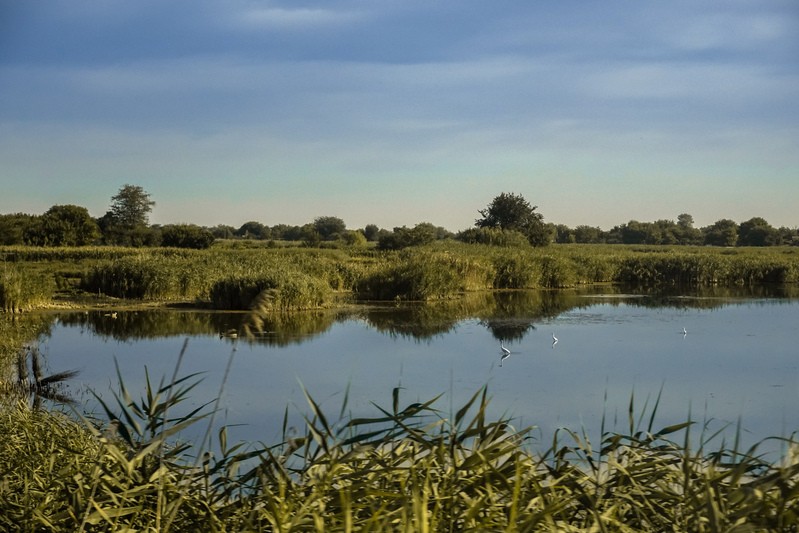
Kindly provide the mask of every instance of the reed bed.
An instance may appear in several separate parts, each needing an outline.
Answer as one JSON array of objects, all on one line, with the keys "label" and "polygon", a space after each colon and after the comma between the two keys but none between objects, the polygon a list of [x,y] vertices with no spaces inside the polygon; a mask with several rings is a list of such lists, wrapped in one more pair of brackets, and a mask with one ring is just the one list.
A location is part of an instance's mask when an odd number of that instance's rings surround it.
[{"label": "reed bed", "polygon": [[651,254],[629,257],[622,260],[615,281],[640,284],[662,284],[667,283],[693,285],[751,285],[763,283],[794,283],[799,281],[799,265],[795,258],[787,262],[777,256],[765,256],[750,254],[733,255],[688,253],[673,253],[671,254]]},{"label": "reed bed", "polygon": [[274,301],[280,309],[315,307],[327,303],[332,292],[350,290],[360,267],[337,250],[281,250],[176,251],[172,253],[161,251],[146,251],[134,256],[126,255],[111,261],[104,261],[90,268],[81,283],[84,290],[122,298],[154,300],[197,300],[221,309],[248,309],[257,294],[266,289],[276,289],[278,298]]},{"label": "reed bed", "polygon": [[424,301],[453,298],[469,290],[481,290],[491,288],[491,279],[494,274],[492,266],[469,257],[447,251],[423,249],[419,250],[398,252],[384,255],[381,261],[356,282],[354,289],[360,298],[379,300],[407,300]]},{"label": "reed bed", "polygon": [[284,277],[267,274],[256,277],[231,277],[218,281],[211,287],[210,298],[212,306],[216,309],[248,309],[263,312],[314,309],[321,308],[331,301],[332,290],[323,281],[300,272]]},{"label": "reed bed", "polygon": [[100,399],[108,425],[15,404],[0,409],[0,469],[0,528],[7,530],[91,531],[144,530],[171,531],[695,531],[794,531],[799,525],[799,443],[786,438],[784,458],[775,464],[763,461],[757,449],[709,448],[713,435],[703,436],[697,449],[691,448],[691,421],[655,429],[655,412],[637,414],[631,397],[627,432],[604,432],[596,448],[585,434],[564,429],[546,450],[534,451],[533,428],[514,429],[511,419],[490,420],[486,415],[489,399],[484,387],[455,412],[443,412],[436,407],[437,401],[402,403],[399,388],[391,392],[390,406],[375,405],[375,416],[347,418],[346,396],[335,420],[306,392],[305,429],[291,435],[284,426],[284,440],[274,445],[247,443],[228,444],[224,427],[216,433],[216,454],[209,454],[205,440],[196,447],[175,438],[192,424],[209,424],[210,407],[177,414],[196,382],[196,375],[156,384],[149,381],[141,399],[135,401],[123,385],[111,402]]},{"label": "reed bed", "polygon": [[0,275],[0,305],[5,312],[24,312],[42,306],[51,301],[56,288],[54,278],[50,276],[39,274],[26,273],[16,266],[3,265]]},{"label": "reed bed", "polygon": [[[294,280],[293,286],[326,285],[334,293],[352,293],[360,299],[432,301],[457,298],[467,292],[498,289],[550,289],[597,283],[619,283],[646,286],[684,285],[695,286],[753,286],[759,284],[799,284],[799,249],[786,247],[738,248],[601,245],[555,245],[543,248],[524,246],[498,246],[450,241],[439,241],[425,246],[396,251],[298,248],[212,248],[208,250],[111,248],[55,248],[5,247],[0,249],[7,274],[2,283],[5,309],[45,305],[53,290],[46,278],[53,278],[59,291],[73,290],[79,277],[79,288],[89,294],[144,300],[213,302],[212,293],[223,296],[223,308],[229,308],[234,300],[253,301],[248,292],[253,284],[269,285],[273,280]],[[237,298],[232,295],[237,279],[242,292]]]}]

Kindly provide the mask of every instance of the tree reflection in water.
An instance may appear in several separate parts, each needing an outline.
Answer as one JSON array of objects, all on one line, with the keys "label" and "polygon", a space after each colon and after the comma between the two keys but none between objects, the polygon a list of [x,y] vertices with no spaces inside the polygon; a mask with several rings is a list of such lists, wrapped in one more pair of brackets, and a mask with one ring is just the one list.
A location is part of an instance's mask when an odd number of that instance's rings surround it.
[{"label": "tree reflection in water", "polygon": [[[63,324],[82,328],[99,336],[125,341],[176,336],[221,336],[228,342],[245,342],[277,346],[299,343],[324,333],[339,321],[360,319],[378,331],[393,336],[426,340],[451,332],[462,320],[475,319],[500,342],[518,342],[535,329],[537,323],[549,320],[566,312],[591,306],[599,299],[611,305],[711,309],[720,307],[734,298],[778,298],[786,296],[782,286],[727,288],[708,287],[688,290],[671,286],[656,290],[609,285],[595,285],[576,289],[497,291],[468,293],[457,299],[423,303],[375,303],[352,305],[340,309],[288,312],[258,311],[240,312],[174,309],[120,311],[114,316],[107,312],[97,311],[64,314],[57,317]],[[237,332],[236,336],[224,334],[231,331]]]}]

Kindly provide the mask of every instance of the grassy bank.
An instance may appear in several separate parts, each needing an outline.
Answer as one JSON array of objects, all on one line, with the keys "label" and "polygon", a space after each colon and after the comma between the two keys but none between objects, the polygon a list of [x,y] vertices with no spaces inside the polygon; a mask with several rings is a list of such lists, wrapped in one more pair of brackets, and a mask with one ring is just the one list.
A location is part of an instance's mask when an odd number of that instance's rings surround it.
[{"label": "grassy bank", "polygon": [[787,442],[784,461],[772,465],[759,458],[757,449],[690,447],[692,426],[690,422],[660,429],[654,427],[655,412],[636,414],[631,400],[627,433],[605,433],[596,447],[580,432],[565,431],[542,451],[534,451],[530,429],[514,429],[511,420],[487,420],[487,392],[481,389],[468,403],[450,414],[441,413],[433,401],[403,405],[395,388],[389,406],[376,407],[374,418],[335,419],[322,412],[309,395],[305,428],[274,445],[227,443],[225,429],[217,434],[218,455],[173,442],[174,433],[188,425],[209,423],[202,412],[174,420],[168,416],[192,389],[192,379],[151,386],[137,403],[124,389],[116,402],[108,402],[107,415],[114,423],[100,427],[59,413],[31,410],[24,401],[0,409],[0,469],[0,529],[9,530],[90,531],[145,530],[170,531],[426,531],[794,531],[799,524],[799,456],[795,442]]},{"label": "grassy bank", "polygon": [[4,275],[0,282],[0,305],[11,311],[46,305],[54,296],[68,301],[78,295],[149,301],[187,301],[222,309],[249,308],[261,291],[270,291],[281,310],[330,306],[335,293],[351,294],[362,300],[436,300],[456,298],[467,292],[498,289],[564,288],[587,284],[612,282],[645,286],[683,285],[704,286],[749,286],[766,283],[799,284],[799,248],[736,248],[597,245],[557,245],[544,248],[490,246],[441,240],[429,246],[382,252],[354,248],[337,250],[302,248],[252,249],[213,248],[209,250],[106,248],[45,248],[7,247],[0,249]]}]

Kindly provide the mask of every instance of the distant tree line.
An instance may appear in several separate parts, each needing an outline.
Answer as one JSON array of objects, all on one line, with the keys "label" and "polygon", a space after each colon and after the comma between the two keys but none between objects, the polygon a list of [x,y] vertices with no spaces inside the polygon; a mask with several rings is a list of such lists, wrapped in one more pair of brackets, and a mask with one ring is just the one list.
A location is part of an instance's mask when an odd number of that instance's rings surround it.
[{"label": "distant tree line", "polygon": [[760,246],[799,245],[799,230],[785,227],[776,228],[760,217],[755,217],[739,224],[732,220],[722,219],[706,227],[694,228],[693,217],[688,214],[680,214],[676,222],[672,220],[658,220],[654,222],[641,222],[632,220],[625,224],[615,226],[607,232],[596,227],[580,226],[572,229],[562,225],[555,225],[551,227],[555,242],[564,243],[648,244],[657,245],[701,245],[724,246]]},{"label": "distant tree line", "polygon": [[281,224],[268,226],[256,221],[247,221],[239,227],[224,225],[204,227],[193,224],[150,225],[148,216],[156,204],[142,187],[126,184],[111,199],[109,210],[101,217],[93,218],[85,207],[74,205],[55,205],[41,215],[16,214],[0,214],[0,245],[73,246],[95,245],[164,246],[201,249],[209,247],[217,240],[259,240],[274,244],[278,241],[291,241],[314,247],[365,246],[371,242],[380,250],[395,250],[450,238],[469,243],[503,246],[545,246],[552,242],[559,243],[742,246],[799,245],[799,229],[774,228],[764,218],[756,217],[739,224],[729,219],[722,219],[707,227],[695,228],[693,217],[688,214],[680,214],[676,220],[658,220],[654,222],[630,221],[606,231],[596,227],[581,225],[573,228],[560,224],[545,223],[542,215],[521,194],[501,193],[484,209],[477,211],[481,216],[472,227],[454,234],[442,227],[424,221],[412,227],[401,226],[389,230],[370,224],[361,229],[348,229],[343,219],[333,216],[321,216],[302,226]]}]

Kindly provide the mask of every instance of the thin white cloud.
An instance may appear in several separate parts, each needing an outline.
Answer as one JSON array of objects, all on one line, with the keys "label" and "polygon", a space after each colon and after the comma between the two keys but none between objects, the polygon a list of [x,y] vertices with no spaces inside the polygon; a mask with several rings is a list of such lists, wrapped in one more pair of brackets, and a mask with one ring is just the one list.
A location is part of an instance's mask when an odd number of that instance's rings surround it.
[{"label": "thin white cloud", "polygon": [[590,74],[585,81],[584,91],[602,97],[640,99],[644,98],[659,99],[679,99],[690,103],[699,100],[715,103],[730,102],[756,102],[761,99],[787,98],[799,90],[799,77],[772,72],[769,67],[745,65],[708,64],[675,61],[671,62],[652,62],[611,65]]},{"label": "thin white cloud", "polygon": [[739,50],[755,48],[761,45],[780,40],[788,35],[789,25],[785,19],[775,14],[767,14],[726,12],[701,15],[689,18],[685,17],[665,22],[659,30],[659,38],[670,46],[678,50],[698,51],[709,50]]},{"label": "thin white cloud", "polygon": [[301,30],[335,26],[352,23],[361,19],[362,13],[354,11],[325,9],[321,8],[297,8],[265,7],[245,10],[235,14],[232,21],[240,27],[251,29],[268,29]]}]

